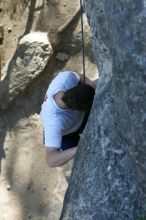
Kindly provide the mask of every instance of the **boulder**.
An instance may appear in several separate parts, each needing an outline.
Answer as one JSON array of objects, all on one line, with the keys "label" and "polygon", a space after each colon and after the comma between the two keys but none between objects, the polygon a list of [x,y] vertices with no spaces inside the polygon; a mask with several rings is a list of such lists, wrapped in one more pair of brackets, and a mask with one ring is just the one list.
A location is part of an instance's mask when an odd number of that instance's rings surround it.
[{"label": "boulder", "polygon": [[58,52],[56,56],[57,59],[61,61],[65,61],[68,60],[69,56],[68,54],[62,52]]},{"label": "boulder", "polygon": [[29,84],[37,77],[41,74],[45,67],[53,52],[48,37],[47,33],[39,32],[35,32],[25,35],[20,41],[18,47],[14,55],[10,61],[4,67],[2,71],[2,80],[0,83],[0,108],[3,109],[7,108],[7,107],[11,101],[12,102],[16,97],[19,94],[26,89]]},{"label": "boulder", "polygon": [[85,8],[93,36],[93,45],[95,57],[95,61],[98,67],[100,75],[95,97],[89,120],[80,141],[69,185],[64,202],[64,206],[60,220],[77,220],[81,219],[88,220],[141,220],[146,219],[146,128],[146,103],[145,99],[146,91],[146,43],[145,39],[146,33],[146,8],[145,1],[129,0],[110,0],[106,1],[84,0]]}]

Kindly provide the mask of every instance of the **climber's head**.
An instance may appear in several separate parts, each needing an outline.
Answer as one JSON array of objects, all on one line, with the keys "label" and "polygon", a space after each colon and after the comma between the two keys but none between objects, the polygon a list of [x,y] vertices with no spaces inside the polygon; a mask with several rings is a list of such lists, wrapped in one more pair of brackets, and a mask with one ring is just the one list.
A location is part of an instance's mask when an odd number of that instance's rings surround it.
[{"label": "climber's head", "polygon": [[63,97],[62,95],[62,100],[66,105],[69,109],[77,110],[82,111],[89,111],[92,105],[93,100],[95,92],[93,88],[89,85],[85,84],[80,84],[75,87],[64,92]]}]

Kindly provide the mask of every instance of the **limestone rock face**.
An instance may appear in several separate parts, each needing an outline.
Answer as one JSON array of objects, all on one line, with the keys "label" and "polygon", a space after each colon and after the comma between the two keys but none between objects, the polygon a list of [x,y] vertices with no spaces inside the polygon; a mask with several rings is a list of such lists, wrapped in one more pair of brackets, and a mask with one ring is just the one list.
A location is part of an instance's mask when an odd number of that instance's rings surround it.
[{"label": "limestone rock face", "polygon": [[60,220],[77,220],[81,219],[88,220],[128,220],[143,219],[146,215],[146,132],[146,103],[145,99],[146,91],[146,43],[145,39],[146,33],[146,5],[145,1],[106,0],[84,0],[87,15],[93,36],[93,45],[96,63],[99,70],[100,78],[96,89],[96,93],[90,117],[78,147],[78,149],[69,186],[65,197],[64,206]]},{"label": "limestone rock face", "polygon": [[0,108],[4,109],[5,108],[6,108],[11,101],[21,92],[26,89],[26,88],[37,76],[41,74],[42,70],[43,70],[52,54],[52,48],[49,42],[47,35],[47,33],[38,32],[34,32],[24,36],[20,41],[17,49],[12,59],[7,64],[2,71],[2,75],[3,77],[1,82],[0,91]]}]

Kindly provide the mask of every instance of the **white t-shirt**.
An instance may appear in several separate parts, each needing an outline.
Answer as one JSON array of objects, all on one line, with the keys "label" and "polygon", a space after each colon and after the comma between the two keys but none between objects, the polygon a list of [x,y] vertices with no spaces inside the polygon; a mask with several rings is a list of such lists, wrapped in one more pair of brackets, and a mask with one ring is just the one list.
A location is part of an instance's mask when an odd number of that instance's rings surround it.
[{"label": "white t-shirt", "polygon": [[80,79],[80,77],[75,73],[70,71],[66,71],[64,72],[60,72],[54,79],[50,84],[45,97],[44,102],[42,105],[41,112],[40,114],[41,120],[44,130],[45,146],[48,147],[60,148],[61,146],[62,136],[77,131],[83,121],[84,113],[80,111],[68,109],[63,109],[57,106],[57,105],[53,97],[57,92],[61,91],[65,91],[74,87],[79,83]]}]

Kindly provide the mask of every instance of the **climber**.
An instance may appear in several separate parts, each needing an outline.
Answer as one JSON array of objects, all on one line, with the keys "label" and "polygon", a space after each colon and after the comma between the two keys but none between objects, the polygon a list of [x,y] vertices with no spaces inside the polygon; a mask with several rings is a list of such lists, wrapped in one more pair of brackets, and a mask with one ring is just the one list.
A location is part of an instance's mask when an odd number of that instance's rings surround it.
[{"label": "climber", "polygon": [[92,104],[94,96],[97,80],[92,81],[86,78],[86,84],[82,83],[84,82],[83,75],[81,74],[69,71],[60,72],[53,80],[50,84],[45,96],[44,101],[42,105],[40,116],[43,128],[45,150],[47,162],[50,167],[54,167],[61,166],[70,160],[70,166],[72,166],[73,159],[75,155],[80,136],[86,124],[88,117]]}]

